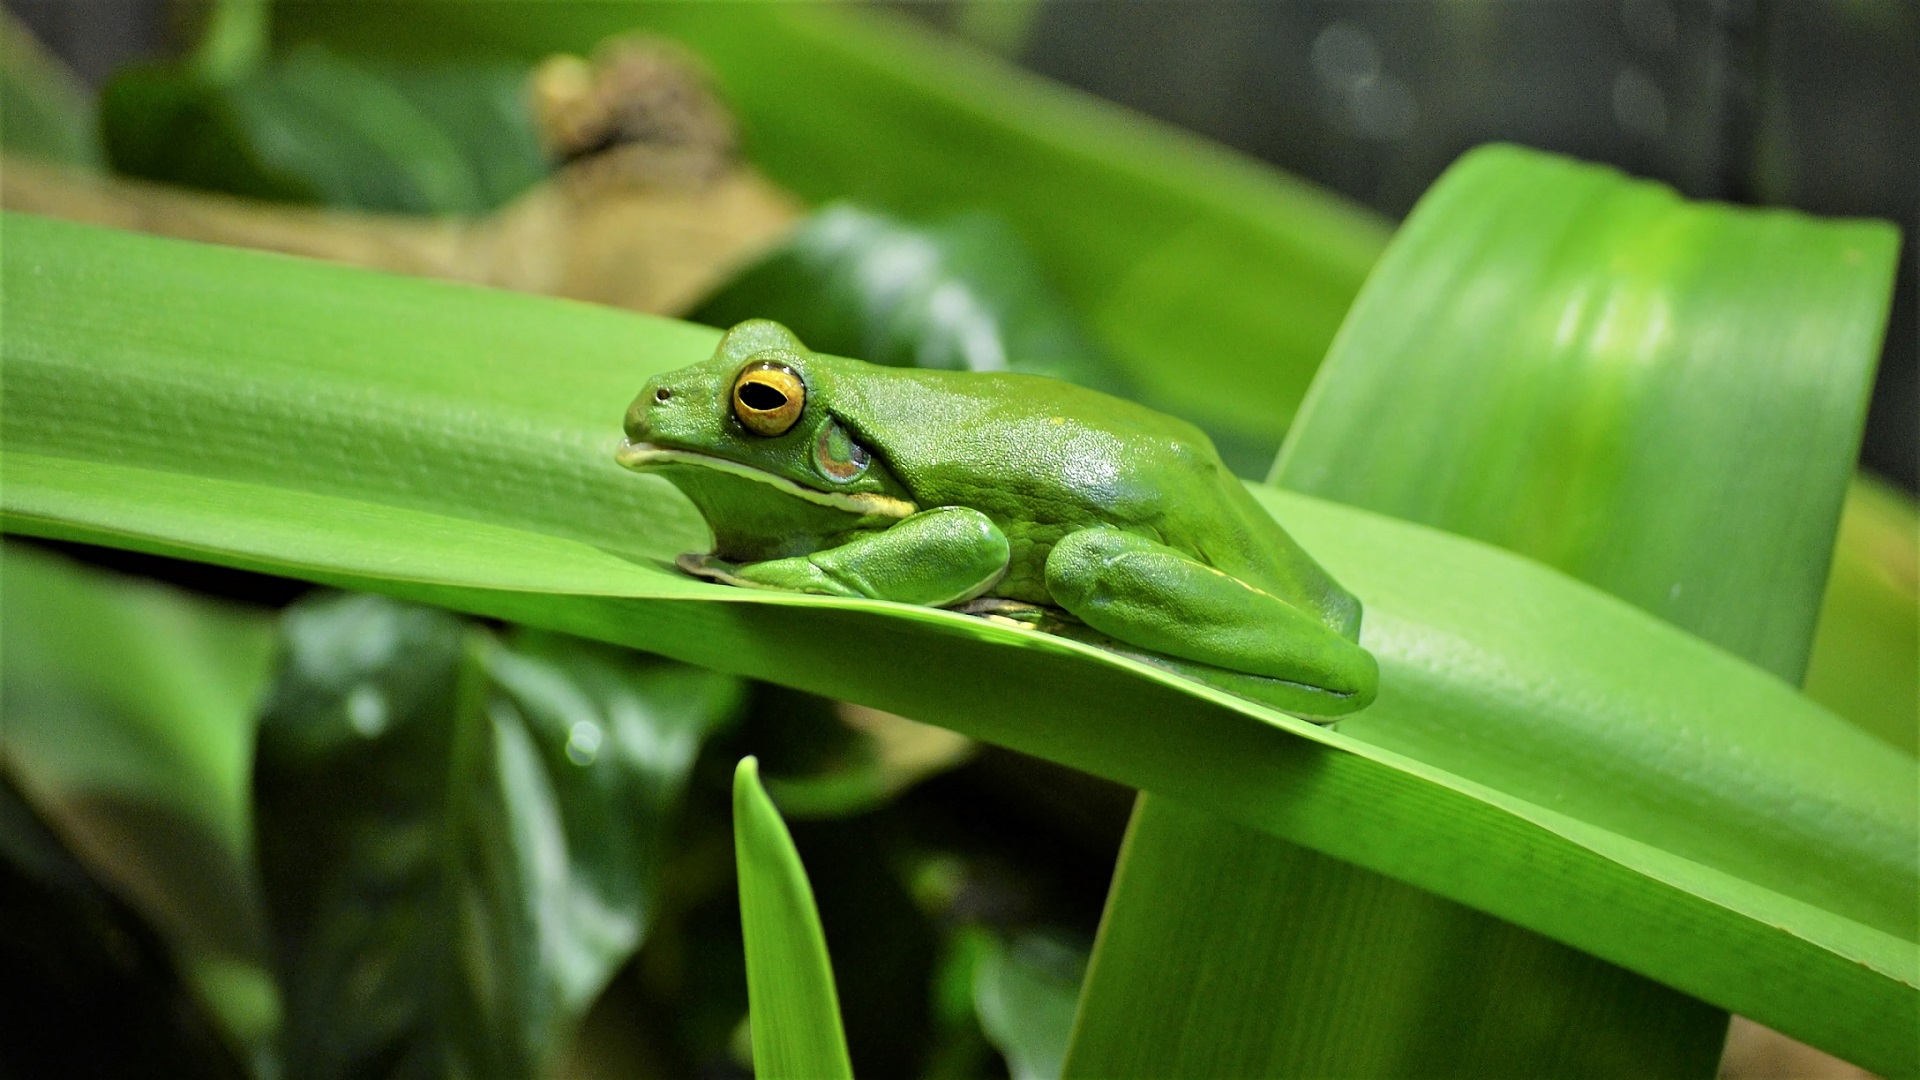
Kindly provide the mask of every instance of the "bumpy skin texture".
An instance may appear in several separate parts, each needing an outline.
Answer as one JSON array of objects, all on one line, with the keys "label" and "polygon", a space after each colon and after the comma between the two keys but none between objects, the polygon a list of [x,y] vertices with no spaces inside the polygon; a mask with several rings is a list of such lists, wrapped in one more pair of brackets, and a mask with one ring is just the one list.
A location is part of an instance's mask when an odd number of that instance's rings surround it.
[{"label": "bumpy skin texture", "polygon": [[[690,496],[715,530],[717,558],[707,575],[740,584],[943,604],[984,596],[1060,608],[1125,650],[1302,715],[1331,718],[1372,700],[1378,669],[1357,643],[1361,605],[1294,543],[1225,467],[1205,435],[1189,424],[1124,400],[1041,376],[897,369],[811,353],[779,324],[754,319],[730,330],[711,359],[649,381],[627,413],[623,465],[662,473]],[[751,432],[736,415],[735,384],[745,368],[772,364],[804,383],[804,406],[790,430],[772,436]],[[850,441],[867,452],[856,467],[821,460],[844,452]],[[971,515],[928,515],[942,508],[967,508]]]}]

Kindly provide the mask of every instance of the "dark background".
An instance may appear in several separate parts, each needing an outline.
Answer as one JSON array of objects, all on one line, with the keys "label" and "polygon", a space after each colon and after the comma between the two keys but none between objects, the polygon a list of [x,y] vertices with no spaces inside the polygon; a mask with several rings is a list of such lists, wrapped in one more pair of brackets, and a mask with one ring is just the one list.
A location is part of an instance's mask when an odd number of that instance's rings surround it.
[{"label": "dark background", "polygon": [[[1182,126],[1331,187],[1397,219],[1457,154],[1482,142],[1505,139],[1601,162],[1672,184],[1689,196],[1893,220],[1903,231],[1901,274],[1862,451],[1862,464],[1912,491],[1920,486],[1920,387],[1916,381],[1916,233],[1920,231],[1920,0],[1483,0],[1467,3],[1362,0],[927,0],[888,6],[998,48],[1029,69]],[[30,28],[96,86],[123,61],[162,51],[169,20],[166,0],[5,0]]]}]

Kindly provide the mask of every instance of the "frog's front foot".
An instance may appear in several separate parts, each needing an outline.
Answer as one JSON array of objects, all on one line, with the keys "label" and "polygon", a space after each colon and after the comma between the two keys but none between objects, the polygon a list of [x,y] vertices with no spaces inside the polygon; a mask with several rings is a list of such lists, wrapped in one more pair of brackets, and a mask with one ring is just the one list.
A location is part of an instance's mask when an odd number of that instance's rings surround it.
[{"label": "frog's front foot", "polygon": [[804,555],[743,564],[732,564],[711,555],[685,554],[675,561],[683,571],[705,579],[739,586],[888,601],[936,607],[960,603],[982,594],[1000,580],[1008,567],[1009,545],[1005,536],[986,515],[965,507],[940,507],[915,513],[884,530],[854,534],[841,544]]}]

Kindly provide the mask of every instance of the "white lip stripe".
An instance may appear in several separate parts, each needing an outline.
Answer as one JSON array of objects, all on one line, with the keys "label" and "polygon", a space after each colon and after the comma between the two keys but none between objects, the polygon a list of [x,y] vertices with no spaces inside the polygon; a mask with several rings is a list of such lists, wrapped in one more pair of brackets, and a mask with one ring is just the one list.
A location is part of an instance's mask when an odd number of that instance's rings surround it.
[{"label": "white lip stripe", "polygon": [[905,519],[919,509],[910,501],[879,494],[823,492],[800,485],[777,475],[717,456],[691,451],[661,447],[653,444],[623,441],[615,454],[617,463],[629,469],[643,470],[649,467],[667,464],[687,464],[728,473],[771,486],[785,493],[813,503],[856,514]]}]

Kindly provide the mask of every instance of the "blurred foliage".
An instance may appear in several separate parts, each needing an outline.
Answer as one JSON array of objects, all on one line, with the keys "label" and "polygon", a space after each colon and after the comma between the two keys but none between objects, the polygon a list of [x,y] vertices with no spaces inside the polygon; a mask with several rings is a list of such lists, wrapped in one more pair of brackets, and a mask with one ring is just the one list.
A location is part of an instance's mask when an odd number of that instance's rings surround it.
[{"label": "blurred foliage", "polygon": [[524,70],[506,66],[382,70],[311,47],[219,80],[189,66],[145,65],[122,70],[105,88],[99,108],[107,158],[115,170],[127,175],[249,197],[363,210],[432,215],[477,214],[495,209],[543,179],[548,168],[534,128]]},{"label": "blurred foliage", "polygon": [[[727,676],[551,634],[520,630],[506,639],[440,611],[367,596],[313,594],[281,615],[281,675],[266,696],[254,763],[254,712],[266,683],[269,636],[264,615],[76,565],[33,547],[6,545],[0,761],[8,782],[4,824],[5,897],[85,961],[93,934],[114,958],[52,977],[45,948],[9,938],[22,968],[74,988],[34,1008],[81,1010],[85,980],[124,980],[125,1007],[153,1029],[154,1053],[226,1054],[194,1045],[195,1016],[159,1014],[174,964],[255,1075],[329,1076],[362,1074],[520,1076],[540,1073],[653,922],[668,833],[700,747],[738,709],[739,683]],[[14,782],[85,865],[48,846]],[[264,893],[253,869],[256,828]],[[72,914],[48,921],[64,896]],[[46,1048],[17,1051],[30,1063]]]},{"label": "blurred foliage", "polygon": [[0,1046],[0,1077],[161,1075],[221,1078],[248,1076],[232,1048],[200,1008],[151,926],[109,890],[102,886],[0,775],[0,1007],[8,1021]]},{"label": "blurred foliage", "polygon": [[395,3],[360,0],[291,0],[277,7],[280,41],[321,41],[344,55],[418,65],[485,59],[534,63],[554,52],[583,53],[610,36],[643,31],[679,41],[705,61],[740,120],[747,153],[776,183],[817,204],[841,200],[914,222],[937,222],[984,209],[1006,222],[1034,254],[1046,278],[1149,403],[1244,443],[1243,461],[1269,460],[1345,311],[1388,235],[1387,222],[1311,184],[1018,71],[886,13],[837,5],[610,2],[575,4]]},{"label": "blurred foliage", "polygon": [[184,977],[248,1055],[260,1051],[278,1019],[277,995],[266,972],[268,938],[256,874],[248,784],[254,748],[254,711],[270,672],[271,626],[263,615],[131,578],[87,570],[35,547],[9,542],[0,554],[0,768],[100,879],[155,928]]},{"label": "blurred foliage", "polygon": [[366,1074],[520,1076],[542,1073],[611,974],[635,949],[648,928],[659,884],[661,836],[703,738],[733,711],[738,685],[727,677],[555,635],[523,632],[503,644],[446,613],[363,596],[325,596],[299,602],[282,617],[287,667],[264,714],[255,787],[262,823],[262,860],[278,938],[279,971],[289,1004],[281,1055],[290,1076]]},{"label": "blurred foliage", "polygon": [[83,167],[97,166],[103,158],[94,130],[92,101],[86,88],[58,60],[47,53],[12,13],[0,8],[0,147],[9,153]]},{"label": "blurred foliage", "polygon": [[1006,941],[993,940],[979,951],[973,979],[973,999],[984,1032],[1005,1057],[1012,1080],[1054,1080],[1062,1074],[1087,960],[1087,950],[1047,935],[1028,933]]}]

